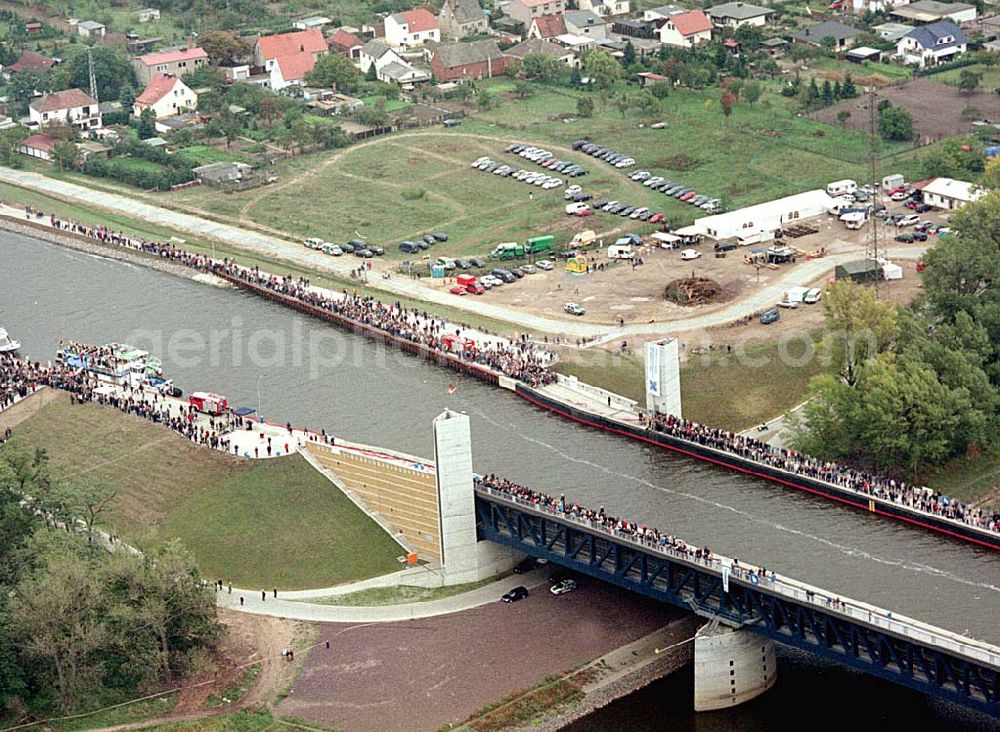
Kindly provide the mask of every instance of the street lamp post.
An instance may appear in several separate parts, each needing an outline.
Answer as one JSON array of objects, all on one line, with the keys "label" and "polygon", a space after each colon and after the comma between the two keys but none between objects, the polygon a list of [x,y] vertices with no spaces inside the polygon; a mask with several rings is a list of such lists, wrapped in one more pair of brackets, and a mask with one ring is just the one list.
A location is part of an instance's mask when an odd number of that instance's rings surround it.
[{"label": "street lamp post", "polygon": [[258,415],[258,419],[262,419],[261,408],[261,382],[263,378],[264,374],[263,372],[258,376],[257,388],[258,406],[257,411]]}]

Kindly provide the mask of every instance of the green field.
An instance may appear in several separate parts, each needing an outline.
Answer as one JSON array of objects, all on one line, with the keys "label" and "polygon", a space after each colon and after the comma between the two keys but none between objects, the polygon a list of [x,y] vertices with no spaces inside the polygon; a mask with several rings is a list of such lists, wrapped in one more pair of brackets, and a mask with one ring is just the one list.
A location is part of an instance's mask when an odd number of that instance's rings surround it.
[{"label": "green field", "polygon": [[54,476],[71,484],[92,483],[117,490],[113,512],[98,522],[138,546],[153,546],[178,537],[194,554],[205,577],[223,578],[237,586],[294,589],[328,586],[367,578],[399,569],[400,547],[325,478],[298,456],[251,462],[196,446],[167,428],[96,405],[71,406],[64,400],[46,406],[17,427],[16,443],[47,450]]},{"label": "green field", "polygon": [[182,161],[191,168],[217,162],[230,162],[234,161],[245,162],[244,157],[207,145],[194,145],[177,150],[175,158]]}]

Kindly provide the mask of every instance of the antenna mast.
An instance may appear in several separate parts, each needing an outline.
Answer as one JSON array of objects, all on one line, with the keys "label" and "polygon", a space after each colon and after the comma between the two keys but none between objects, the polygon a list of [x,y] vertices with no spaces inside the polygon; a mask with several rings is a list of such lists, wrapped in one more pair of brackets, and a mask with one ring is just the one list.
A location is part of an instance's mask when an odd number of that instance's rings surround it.
[{"label": "antenna mast", "polygon": [[94,65],[92,54],[92,48],[88,47],[87,51],[90,92],[91,97],[96,101],[99,102]]},{"label": "antenna mast", "polygon": [[872,205],[872,213],[869,219],[869,231],[866,241],[865,260],[875,262],[877,269],[874,284],[876,299],[881,299],[881,290],[882,272],[880,260],[885,256],[885,233],[879,226],[879,219],[876,214],[882,202],[882,192],[880,182],[878,178],[878,163],[879,143],[877,118],[878,118],[875,86],[871,85],[868,90],[869,124],[870,143],[869,148],[869,175],[873,191],[871,199]]}]

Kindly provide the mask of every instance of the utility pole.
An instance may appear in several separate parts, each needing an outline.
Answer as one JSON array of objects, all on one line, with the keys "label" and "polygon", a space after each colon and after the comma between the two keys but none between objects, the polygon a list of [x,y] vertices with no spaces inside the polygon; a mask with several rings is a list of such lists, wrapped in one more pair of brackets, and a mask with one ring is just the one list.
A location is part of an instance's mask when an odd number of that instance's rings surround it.
[{"label": "utility pole", "polygon": [[869,231],[866,240],[865,262],[872,261],[876,264],[876,277],[874,283],[876,299],[881,299],[883,277],[880,261],[885,255],[884,231],[879,227],[879,218],[875,215],[883,199],[881,187],[881,182],[878,178],[878,158],[879,150],[877,101],[875,88],[873,84],[868,90],[869,124],[870,143],[869,148],[869,174],[873,191],[871,199],[872,212],[869,218]]}]

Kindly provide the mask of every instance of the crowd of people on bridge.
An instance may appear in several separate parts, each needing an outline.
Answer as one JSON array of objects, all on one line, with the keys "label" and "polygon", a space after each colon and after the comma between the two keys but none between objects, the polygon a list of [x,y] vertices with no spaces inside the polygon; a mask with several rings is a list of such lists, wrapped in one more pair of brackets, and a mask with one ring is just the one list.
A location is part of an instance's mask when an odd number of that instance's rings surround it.
[{"label": "crowd of people on bridge", "polygon": [[[300,302],[384,331],[392,336],[423,345],[436,351],[451,353],[462,360],[480,365],[533,386],[538,386],[553,382],[556,377],[547,367],[554,362],[554,354],[533,344],[528,338],[510,341],[480,339],[475,348],[453,347],[449,334],[463,344],[461,328],[450,330],[448,322],[397,303],[387,304],[374,298],[342,293],[343,297],[328,297],[311,288],[308,278],[276,275],[261,272],[259,267],[247,268],[227,259],[220,261],[186,251],[172,244],[135,237],[102,226],[93,227],[69,221],[50,215],[47,220],[52,228],[152,255],[189,267],[213,273],[226,275],[294,299]],[[45,220],[45,213],[26,206],[26,214],[29,219]]]},{"label": "crowd of people on bridge", "polygon": [[947,497],[928,488],[913,485],[829,461],[820,460],[790,449],[776,447],[747,436],[681,419],[673,415],[656,413],[650,424],[642,414],[640,418],[652,430],[727,452],[764,465],[836,485],[866,495],[930,514],[954,520],[989,531],[1000,531],[1000,512],[981,509]]}]

